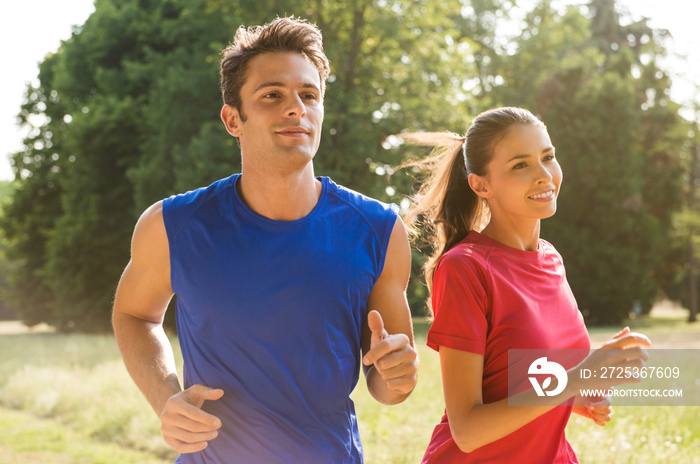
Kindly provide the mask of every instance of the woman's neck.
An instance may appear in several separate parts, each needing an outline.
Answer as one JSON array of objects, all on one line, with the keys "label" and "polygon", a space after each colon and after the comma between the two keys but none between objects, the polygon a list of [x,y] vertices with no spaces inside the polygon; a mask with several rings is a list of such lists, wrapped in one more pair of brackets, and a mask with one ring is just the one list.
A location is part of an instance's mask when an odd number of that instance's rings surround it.
[{"label": "woman's neck", "polygon": [[540,229],[540,219],[525,221],[519,224],[515,224],[509,221],[505,223],[492,216],[490,221],[486,227],[481,231],[482,234],[492,239],[507,246],[524,251],[536,251],[538,248]]}]

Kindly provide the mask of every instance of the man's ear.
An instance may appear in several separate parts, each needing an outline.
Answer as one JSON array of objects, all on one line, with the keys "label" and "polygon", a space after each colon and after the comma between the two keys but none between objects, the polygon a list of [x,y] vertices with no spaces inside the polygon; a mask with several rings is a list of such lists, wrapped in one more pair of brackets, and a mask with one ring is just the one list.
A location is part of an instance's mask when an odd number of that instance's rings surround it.
[{"label": "man's ear", "polygon": [[224,104],[221,111],[221,118],[229,134],[237,138],[241,136],[242,132],[242,123],[239,112],[237,109],[230,105]]},{"label": "man's ear", "polygon": [[469,185],[474,192],[481,198],[490,198],[491,196],[490,186],[486,178],[472,173],[468,177],[468,181]]}]

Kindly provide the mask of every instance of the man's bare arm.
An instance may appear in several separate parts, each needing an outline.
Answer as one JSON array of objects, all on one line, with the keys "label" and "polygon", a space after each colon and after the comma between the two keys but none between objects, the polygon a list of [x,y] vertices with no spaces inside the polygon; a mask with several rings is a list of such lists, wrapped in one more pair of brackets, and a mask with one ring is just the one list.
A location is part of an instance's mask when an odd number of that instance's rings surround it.
[{"label": "man's bare arm", "polygon": [[416,384],[418,364],[417,353],[414,346],[411,316],[406,297],[406,290],[410,274],[411,258],[410,248],[405,227],[401,219],[397,218],[389,243],[384,268],[370,295],[368,303],[368,321],[363,330],[363,346],[365,370],[368,388],[373,397],[383,404],[393,404],[400,403],[408,397]]},{"label": "man's bare arm", "polygon": [[162,325],[167,307],[173,295],[170,278],[170,263],[169,246],[162,213],[162,202],[158,202],[145,211],[137,223],[132,240],[131,258],[122,275],[116,292],[112,319],[116,340],[129,373],[161,420],[161,427],[165,441],[172,447],[182,453],[195,452],[205,448],[208,441],[216,437],[218,429],[221,425],[219,419],[200,410],[204,400],[214,400],[220,398],[224,392],[199,385],[182,392],[177,374],[172,347]]}]

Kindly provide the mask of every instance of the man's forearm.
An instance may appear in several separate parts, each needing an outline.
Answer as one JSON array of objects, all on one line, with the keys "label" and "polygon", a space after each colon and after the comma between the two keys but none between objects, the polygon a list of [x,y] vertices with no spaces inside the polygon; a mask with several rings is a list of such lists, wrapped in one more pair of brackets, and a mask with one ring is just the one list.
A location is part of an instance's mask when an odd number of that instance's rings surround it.
[{"label": "man's forearm", "polygon": [[173,395],[182,390],[179,382],[171,344],[161,324],[154,323],[125,314],[115,312],[113,319],[113,324],[116,340],[128,372],[158,416],[162,413],[166,401]]}]

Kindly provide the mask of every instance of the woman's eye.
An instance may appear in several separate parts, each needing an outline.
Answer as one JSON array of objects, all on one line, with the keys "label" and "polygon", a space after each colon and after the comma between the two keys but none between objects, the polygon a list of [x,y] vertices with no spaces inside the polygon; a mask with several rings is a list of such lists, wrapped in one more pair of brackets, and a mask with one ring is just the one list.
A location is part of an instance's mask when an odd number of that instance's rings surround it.
[{"label": "woman's eye", "polygon": [[520,162],[513,166],[513,169],[522,169],[526,167],[528,165],[524,162]]}]

